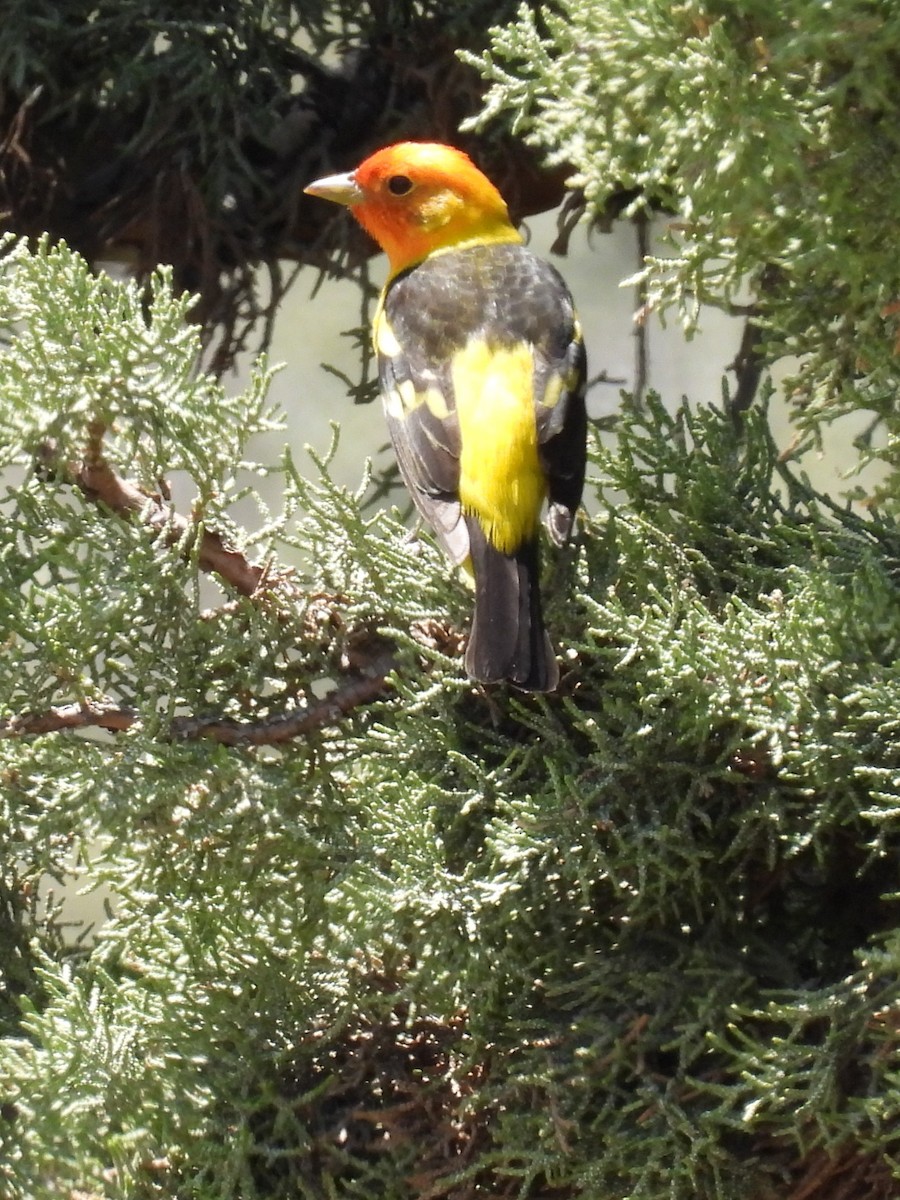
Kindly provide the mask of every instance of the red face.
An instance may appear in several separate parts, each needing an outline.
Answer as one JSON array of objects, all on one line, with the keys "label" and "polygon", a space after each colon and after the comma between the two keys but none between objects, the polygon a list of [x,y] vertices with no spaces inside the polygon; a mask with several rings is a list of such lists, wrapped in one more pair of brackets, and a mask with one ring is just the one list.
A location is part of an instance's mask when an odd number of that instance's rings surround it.
[{"label": "red face", "polygon": [[386,252],[395,271],[426,256],[435,249],[456,244],[469,237],[515,234],[509,224],[506,206],[496,189],[461,150],[432,143],[403,143],[375,152],[349,176],[362,196],[349,201],[354,215]]}]

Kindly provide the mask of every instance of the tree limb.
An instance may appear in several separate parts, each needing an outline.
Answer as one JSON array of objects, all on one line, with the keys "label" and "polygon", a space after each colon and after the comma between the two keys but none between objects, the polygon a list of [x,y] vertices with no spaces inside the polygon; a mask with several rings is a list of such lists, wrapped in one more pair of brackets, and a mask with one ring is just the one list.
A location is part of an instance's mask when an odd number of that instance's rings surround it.
[{"label": "tree limb", "polygon": [[[173,719],[167,732],[170,740],[195,740],[206,739],[230,746],[250,746],[277,745],[334,724],[353,709],[377,699],[387,689],[386,676],[394,665],[391,654],[384,654],[366,675],[353,678],[334,689],[319,702],[310,706],[256,721],[245,722],[212,716],[206,717],[180,716]],[[0,740],[79,729],[100,728],[113,732],[124,732],[142,723],[137,709],[108,702],[85,702],[54,706],[41,713],[28,713],[0,722]]]},{"label": "tree limb", "polygon": [[[348,677],[318,703],[256,722],[247,722],[212,716],[179,716],[172,720],[168,736],[174,740],[208,739],[228,745],[276,745],[335,723],[354,708],[372,701],[385,691],[387,674],[394,668],[394,648],[383,639],[362,638],[354,642],[354,655]],[[188,520],[157,496],[150,495],[112,470],[103,453],[104,424],[95,421],[89,428],[88,442],[82,460],[63,464],[63,477],[92,501],[125,519],[137,518],[153,535],[162,536],[168,546],[191,544],[195,532]],[[54,706],[44,712],[23,714],[0,722],[0,739],[53,733],[72,729],[103,728],[116,733],[125,731],[142,722],[138,710],[109,701],[83,701]],[[197,559],[202,570],[216,573],[243,596],[254,596],[265,586],[268,568],[251,564],[242,553],[227,546],[219,533],[205,529],[200,536]],[[60,473],[55,446],[49,441],[40,447],[39,456],[49,470]]]},{"label": "tree limb", "polygon": [[745,323],[740,345],[735,357],[728,369],[734,371],[737,379],[737,385],[733,394],[728,396],[728,411],[733,421],[739,422],[752,404],[758,390],[765,364],[765,360],[761,351],[762,331],[751,315]]},{"label": "tree limb", "polygon": [[[156,496],[149,495],[133,483],[119,476],[109,465],[102,453],[103,426],[96,424],[92,426],[89,444],[82,461],[64,465],[65,478],[89,499],[99,503],[117,515],[128,518],[136,517],[155,534],[164,536],[167,545],[177,545],[194,534],[187,519]],[[243,554],[227,545],[218,533],[205,529],[200,536],[198,551],[198,564],[202,570],[216,573],[242,595],[253,596],[263,583],[266,572],[264,567],[251,564]],[[40,450],[40,458],[57,469],[53,444],[45,443]]]},{"label": "tree limb", "polygon": [[106,702],[83,702],[54,706],[42,713],[27,713],[0,722],[0,739],[47,734],[70,729],[97,727],[117,732],[122,732],[132,727],[139,719],[136,710]]}]

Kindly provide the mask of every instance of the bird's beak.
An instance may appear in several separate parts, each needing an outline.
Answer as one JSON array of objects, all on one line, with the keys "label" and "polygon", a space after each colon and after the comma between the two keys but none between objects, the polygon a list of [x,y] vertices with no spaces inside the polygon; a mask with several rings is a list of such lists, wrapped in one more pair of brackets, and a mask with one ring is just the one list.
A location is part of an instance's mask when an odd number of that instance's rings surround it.
[{"label": "bird's beak", "polygon": [[305,193],[317,197],[326,199],[346,206],[350,206],[360,203],[364,198],[364,193],[357,183],[352,173],[338,174],[322,178],[313,182],[303,189]]}]

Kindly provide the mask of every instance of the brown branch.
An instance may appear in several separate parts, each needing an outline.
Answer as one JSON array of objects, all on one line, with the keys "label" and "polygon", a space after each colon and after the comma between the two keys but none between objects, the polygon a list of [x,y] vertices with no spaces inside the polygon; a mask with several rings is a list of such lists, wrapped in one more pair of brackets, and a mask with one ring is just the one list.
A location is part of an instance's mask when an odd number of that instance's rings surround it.
[{"label": "brown branch", "polygon": [[745,323],[739,348],[733,361],[727,368],[735,373],[737,380],[737,385],[733,394],[728,395],[727,405],[729,414],[735,423],[739,423],[752,404],[758,390],[765,364],[765,359],[761,350],[762,332],[751,316]]},{"label": "brown branch", "polygon": [[28,713],[0,722],[0,739],[39,735],[73,729],[96,727],[121,732],[131,728],[139,719],[136,710],[111,704],[86,701],[53,707],[42,713]]},{"label": "brown branch", "polygon": [[[338,723],[340,719],[355,708],[373,701],[387,690],[386,676],[394,664],[391,656],[385,654],[366,676],[354,678],[334,689],[319,702],[309,707],[267,718],[257,722],[244,722],[216,717],[175,717],[169,725],[170,740],[209,740],[230,746],[250,746],[277,745]],[[0,740],[89,728],[102,728],[112,732],[123,732],[141,723],[137,709],[110,703],[84,702],[55,706],[41,713],[28,713],[0,722]]]},{"label": "brown branch", "polygon": [[[193,535],[189,522],[157,496],[148,495],[135,484],[124,479],[111,468],[102,453],[103,426],[96,424],[91,428],[90,441],[82,462],[69,464],[65,468],[66,478],[87,497],[122,517],[138,517],[153,533],[164,536],[167,546],[178,545]],[[250,564],[242,553],[227,546],[221,536],[214,531],[204,530],[199,539],[198,564],[202,570],[216,573],[241,594],[251,596],[258,590],[264,579],[266,568]],[[54,461],[54,447],[47,442],[40,450],[41,457],[49,464]]]},{"label": "brown branch", "polygon": [[213,717],[179,717],[172,722],[171,733],[173,738],[184,740],[208,739],[230,746],[276,745],[339,723],[340,719],[355,708],[373,701],[381,696],[387,688],[386,676],[393,665],[392,661],[386,661],[370,675],[353,679],[334,689],[318,703],[291,713],[277,715],[259,722],[245,722]]},{"label": "brown branch", "polygon": [[[346,680],[315,704],[256,722],[246,722],[218,717],[178,716],[171,721],[168,736],[176,740],[208,739],[227,745],[275,745],[334,724],[354,708],[373,701],[387,689],[386,678],[395,665],[393,645],[380,638],[374,645],[368,632],[360,630],[357,639],[348,634],[348,644],[356,655]],[[151,496],[117,474],[103,457],[104,424],[95,421],[89,428],[88,443],[81,461],[63,465],[64,477],[88,498],[123,518],[137,517],[153,534],[163,537],[167,545],[187,547],[195,533],[188,521],[157,496]],[[110,702],[81,701],[52,707],[44,712],[23,714],[0,722],[0,739],[95,727],[121,733],[141,722],[137,710]],[[200,538],[197,561],[203,570],[216,572],[244,596],[255,596],[266,583],[268,569],[250,564],[241,553],[228,547],[215,531],[204,531]],[[48,441],[38,451],[48,470],[59,470],[55,446]]]},{"label": "brown branch", "polygon": [[[94,464],[85,462],[74,475],[73,482],[90,498],[94,498],[119,515],[139,515],[143,523],[155,532],[164,534],[167,545],[175,545],[182,542],[189,530],[188,520],[155,497],[148,496],[135,485],[121,478],[104,462]],[[202,570],[216,573],[243,595],[254,595],[264,575],[263,568],[249,563],[243,554],[227,546],[220,535],[214,531],[204,530],[200,538],[198,564]]]}]

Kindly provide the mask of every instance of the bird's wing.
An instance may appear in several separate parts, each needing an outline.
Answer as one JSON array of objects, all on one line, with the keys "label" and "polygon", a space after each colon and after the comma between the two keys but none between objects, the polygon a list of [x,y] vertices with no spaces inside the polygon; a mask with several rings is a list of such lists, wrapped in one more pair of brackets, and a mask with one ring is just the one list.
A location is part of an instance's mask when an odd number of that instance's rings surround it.
[{"label": "bird's wing", "polygon": [[535,398],[540,460],[546,477],[548,501],[547,529],[554,543],[561,546],[570,535],[575,513],[581,501],[585,475],[587,418],[585,401],[586,383],[586,355],[579,324],[575,318],[568,326],[565,346],[557,345],[549,355],[537,351],[535,369]]},{"label": "bird's wing", "polygon": [[392,323],[383,306],[376,319],[375,336],[380,385],[389,432],[401,474],[417,510],[432,527],[445,551],[454,562],[463,563],[469,555],[469,538],[458,497],[460,442],[459,428],[449,383],[449,363],[440,358],[428,359],[417,339],[404,336],[404,321]]},{"label": "bird's wing", "polygon": [[581,329],[567,284],[553,266],[520,246],[510,256],[513,266],[506,288],[513,298],[509,302],[508,325],[519,339],[532,344],[534,361],[533,396],[538,439],[538,456],[545,478],[549,507],[547,525],[552,540],[560,545],[568,538],[582,494],[586,461],[586,357]]}]

